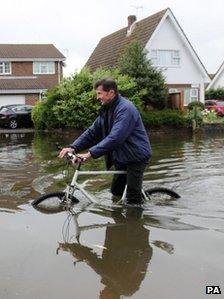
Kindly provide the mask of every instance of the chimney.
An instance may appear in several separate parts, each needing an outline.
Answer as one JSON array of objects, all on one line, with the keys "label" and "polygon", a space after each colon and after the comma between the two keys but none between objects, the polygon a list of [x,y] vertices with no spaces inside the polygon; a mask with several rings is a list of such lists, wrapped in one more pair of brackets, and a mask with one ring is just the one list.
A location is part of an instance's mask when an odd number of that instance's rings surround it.
[{"label": "chimney", "polygon": [[128,18],[128,30],[129,30],[131,26],[137,19],[135,15],[129,15]]}]

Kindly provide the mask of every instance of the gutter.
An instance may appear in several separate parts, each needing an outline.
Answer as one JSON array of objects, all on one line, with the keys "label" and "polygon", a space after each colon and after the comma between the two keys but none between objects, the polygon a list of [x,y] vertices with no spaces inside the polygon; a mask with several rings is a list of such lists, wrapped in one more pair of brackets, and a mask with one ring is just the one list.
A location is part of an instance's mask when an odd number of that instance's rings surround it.
[{"label": "gutter", "polygon": [[13,90],[0,90],[0,94],[26,94],[39,93],[37,94],[42,93],[48,89],[15,89]]}]

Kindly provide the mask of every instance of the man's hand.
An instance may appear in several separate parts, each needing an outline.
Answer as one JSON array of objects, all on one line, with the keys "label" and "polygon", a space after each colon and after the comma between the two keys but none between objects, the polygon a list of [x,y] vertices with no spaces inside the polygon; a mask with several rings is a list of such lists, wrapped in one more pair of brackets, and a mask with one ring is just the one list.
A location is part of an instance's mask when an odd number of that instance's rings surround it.
[{"label": "man's hand", "polygon": [[74,151],[74,149],[72,148],[63,148],[60,152],[58,157],[61,158],[62,158],[68,153],[73,153]]},{"label": "man's hand", "polygon": [[[85,153],[77,155],[76,156],[72,161],[72,163],[76,163],[79,162],[77,163],[83,162],[90,158],[91,156],[90,152],[86,152],[88,153]],[[74,149],[72,148],[63,148],[60,152],[58,157],[61,158],[62,158],[68,153],[74,153]]]},{"label": "man's hand", "polygon": [[79,161],[77,162],[85,161],[91,157],[91,153],[90,152],[86,152],[88,153],[85,153],[77,155],[77,158],[75,162],[76,162]]}]

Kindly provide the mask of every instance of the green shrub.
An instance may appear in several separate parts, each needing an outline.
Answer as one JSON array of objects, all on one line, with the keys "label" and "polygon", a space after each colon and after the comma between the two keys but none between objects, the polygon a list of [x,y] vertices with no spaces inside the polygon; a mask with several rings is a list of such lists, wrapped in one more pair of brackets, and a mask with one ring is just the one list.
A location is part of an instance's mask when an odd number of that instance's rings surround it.
[{"label": "green shrub", "polygon": [[187,107],[189,110],[193,110],[194,107],[197,107],[201,109],[202,111],[204,108],[204,104],[202,102],[198,101],[194,101],[190,103],[189,103]]},{"label": "green shrub", "polygon": [[56,98],[52,95],[49,94],[47,99],[37,103],[32,110],[32,119],[34,123],[35,128],[39,130],[42,130],[46,128],[53,127],[59,127],[59,123],[53,111],[53,107],[56,101]]},{"label": "green shrub", "polygon": [[218,123],[219,118],[218,118],[217,114],[214,110],[208,111],[207,109],[203,111],[202,110],[203,122],[206,123]]},{"label": "green shrub", "polygon": [[168,109],[163,109],[165,110],[157,111],[146,112],[142,113],[142,115],[143,121],[146,127],[159,127],[163,126],[176,127],[182,127],[186,125],[186,120],[184,116],[180,111],[176,110]]},{"label": "green shrub", "polygon": [[119,59],[118,66],[122,74],[125,74],[133,78],[137,85],[138,90],[140,94],[140,98],[145,105],[145,106],[150,105],[157,109],[163,109],[167,104],[168,95],[167,88],[165,82],[165,78],[163,74],[159,69],[154,67],[150,61],[147,56],[147,52],[138,41],[134,41],[128,45]]},{"label": "green shrub", "polygon": [[197,106],[198,105],[194,106],[193,107],[190,111],[189,109],[186,115],[185,115],[187,126],[192,127],[198,127],[202,124],[203,120],[203,115],[201,107],[197,107]]},{"label": "green shrub", "polygon": [[224,100],[224,88],[219,88],[215,89],[209,89],[209,90],[205,92],[205,99],[208,100],[213,99],[220,100]]},{"label": "green shrub", "polygon": [[142,111],[142,103],[140,99],[140,92],[138,91],[137,84],[134,80],[127,75],[122,75],[118,69],[99,69],[92,74],[88,69],[84,69],[78,73],[76,73],[72,76],[63,80],[58,86],[47,94],[47,99],[37,105],[34,110],[33,115],[34,126],[39,129],[61,127],[86,128],[92,123],[97,116],[100,108],[100,103],[97,101],[95,92],[93,89],[93,83],[97,80],[104,77],[113,77],[117,82],[119,90],[123,96],[127,97],[136,105],[140,112]]}]

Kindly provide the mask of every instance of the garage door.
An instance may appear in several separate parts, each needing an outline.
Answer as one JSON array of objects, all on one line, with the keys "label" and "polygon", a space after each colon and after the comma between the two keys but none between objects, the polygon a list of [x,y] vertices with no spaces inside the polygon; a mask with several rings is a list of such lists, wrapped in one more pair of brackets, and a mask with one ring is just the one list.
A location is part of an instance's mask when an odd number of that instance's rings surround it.
[{"label": "garage door", "polygon": [[15,104],[25,104],[25,95],[0,95],[0,107],[4,105]]}]

